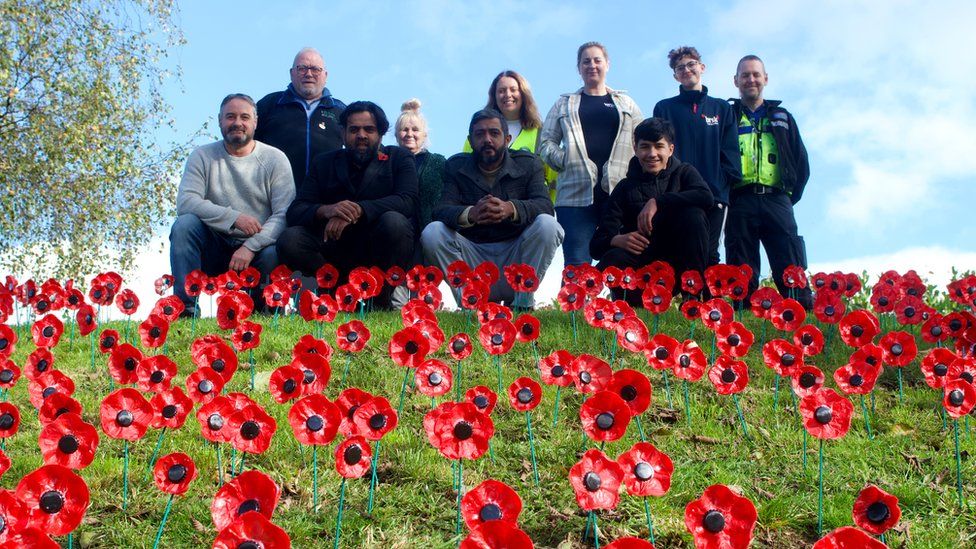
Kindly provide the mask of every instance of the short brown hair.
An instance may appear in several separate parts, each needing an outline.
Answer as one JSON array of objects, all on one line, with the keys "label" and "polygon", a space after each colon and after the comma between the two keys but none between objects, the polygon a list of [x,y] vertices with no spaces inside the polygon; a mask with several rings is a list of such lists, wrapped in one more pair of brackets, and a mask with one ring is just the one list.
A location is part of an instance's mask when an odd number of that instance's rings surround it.
[{"label": "short brown hair", "polygon": [[491,82],[488,92],[488,101],[486,105],[486,109],[501,110],[497,104],[496,93],[499,80],[503,77],[508,77],[513,79],[517,82],[522,99],[522,103],[519,115],[519,120],[522,127],[526,129],[541,128],[542,122],[539,112],[530,87],[527,81],[518,72],[510,70],[505,70],[498,74]]},{"label": "short brown hair", "polygon": [[668,54],[669,66],[673,70],[680,60],[684,57],[691,57],[697,61],[701,62],[701,55],[695,47],[687,46],[682,46],[671,50]]},{"label": "short brown hair", "polygon": [[599,42],[595,41],[589,41],[579,46],[577,54],[577,66],[581,61],[582,55],[585,50],[591,47],[596,47],[600,48],[605,58],[605,59],[609,61],[609,56],[607,51],[604,45]]}]

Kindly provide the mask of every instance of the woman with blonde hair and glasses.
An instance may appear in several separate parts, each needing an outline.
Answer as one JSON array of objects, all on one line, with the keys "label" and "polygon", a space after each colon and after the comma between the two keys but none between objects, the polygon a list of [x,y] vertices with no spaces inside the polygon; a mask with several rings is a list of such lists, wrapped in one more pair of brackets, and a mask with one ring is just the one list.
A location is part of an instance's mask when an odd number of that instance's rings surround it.
[{"label": "woman with blonde hair and glasses", "polygon": [[543,161],[558,172],[555,206],[557,219],[565,232],[563,246],[564,264],[568,266],[592,263],[589,245],[599,221],[603,205],[616,184],[625,177],[633,151],[632,131],[643,119],[640,109],[626,92],[612,89],[605,84],[610,63],[606,48],[598,42],[586,42],[577,51],[577,68],[584,85],[577,91],[561,95],[547,116],[542,129],[539,153]]}]

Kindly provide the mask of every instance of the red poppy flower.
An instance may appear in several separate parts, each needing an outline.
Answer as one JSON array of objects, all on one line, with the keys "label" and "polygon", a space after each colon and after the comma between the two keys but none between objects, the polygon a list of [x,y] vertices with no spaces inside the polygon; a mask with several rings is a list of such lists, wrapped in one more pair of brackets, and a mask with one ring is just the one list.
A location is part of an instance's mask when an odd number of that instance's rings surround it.
[{"label": "red poppy flower", "polygon": [[636,316],[627,316],[614,325],[617,342],[622,348],[635,353],[641,353],[647,344],[649,335],[648,329],[642,320]]},{"label": "red poppy flower", "polygon": [[48,314],[33,323],[31,330],[32,337],[36,347],[52,348],[56,346],[63,332],[64,326],[60,319],[56,315]]},{"label": "red poppy flower", "polygon": [[612,328],[614,305],[610,300],[598,297],[594,297],[584,305],[584,317],[587,323],[595,328],[608,329]]},{"label": "red poppy flower", "polygon": [[580,265],[576,266],[577,280],[576,282],[585,293],[592,298],[596,296],[604,289],[602,275],[596,268],[589,265]]},{"label": "red poppy flower", "polygon": [[628,494],[635,496],[662,496],[669,491],[674,468],[673,463],[669,456],[657,449],[653,444],[646,442],[638,442],[616,459],[624,474],[623,479]]},{"label": "red poppy flower", "polygon": [[747,385],[749,380],[748,375],[748,366],[743,362],[724,355],[717,357],[715,364],[709,370],[708,377],[714,386],[717,392],[722,395],[728,395],[741,393]]},{"label": "red poppy flower", "polygon": [[103,399],[100,408],[100,422],[102,430],[109,438],[133,441],[141,439],[148,429],[153,413],[151,405],[140,392],[132,388],[123,388],[115,391]]},{"label": "red poppy flower", "polygon": [[681,379],[694,382],[699,380],[704,374],[708,360],[704,353],[695,341],[691,340],[685,340],[677,350],[672,369],[675,375]]},{"label": "red poppy flower", "polygon": [[945,342],[949,337],[949,331],[947,325],[946,318],[940,314],[936,313],[930,316],[923,324],[920,333],[924,341],[930,343]]},{"label": "red poppy flower", "polygon": [[100,333],[98,338],[99,350],[103,355],[111,352],[120,344],[120,335],[117,330],[105,329]]},{"label": "red poppy flower", "polygon": [[6,324],[0,323],[0,358],[7,358],[12,355],[15,349],[18,338],[17,333]]},{"label": "red poppy flower", "polygon": [[5,439],[13,436],[18,432],[20,424],[20,415],[18,407],[8,401],[0,402],[0,439]]},{"label": "red poppy flower", "polygon": [[613,372],[609,364],[595,356],[583,353],[574,358],[570,366],[570,374],[578,391],[585,394],[593,393],[604,390],[608,385]]},{"label": "red poppy flower", "polygon": [[208,402],[202,405],[196,412],[196,417],[201,429],[201,435],[208,441],[217,443],[230,441],[230,434],[229,430],[225,428],[227,424],[227,420],[235,411],[231,399],[226,396],[218,395]]},{"label": "red poppy flower", "polygon": [[298,398],[302,396],[304,391],[304,371],[292,365],[286,365],[275,369],[272,373],[269,379],[269,390],[273,398],[277,403],[282,404],[290,400]]},{"label": "red poppy flower", "polygon": [[681,290],[686,293],[695,296],[700,295],[705,286],[700,272],[693,270],[687,270],[681,274]]},{"label": "red poppy flower", "polygon": [[39,436],[39,445],[45,464],[55,464],[74,469],[82,469],[86,467],[92,462],[99,443],[99,438],[95,427],[83,421],[79,415],[74,413],[67,413],[62,415],[57,419],[43,426]]},{"label": "red poppy flower", "polygon": [[251,289],[256,287],[260,283],[261,277],[260,271],[252,265],[239,272],[239,281],[242,289]]},{"label": "red poppy flower", "polygon": [[277,424],[274,418],[267,414],[261,406],[253,404],[233,413],[227,420],[227,427],[231,435],[230,442],[237,451],[255,454],[260,454],[266,451],[277,428]]},{"label": "red poppy flower", "polygon": [[29,380],[35,380],[45,373],[53,369],[54,363],[54,358],[51,352],[46,348],[41,347],[36,349],[29,354],[25,364],[24,373]]},{"label": "red poppy flower", "polygon": [[522,502],[515,490],[503,483],[489,478],[462,496],[461,505],[462,515],[467,526],[472,529],[491,521],[499,521],[517,524],[522,508]]},{"label": "red poppy flower", "polygon": [[561,287],[557,295],[557,299],[561,309],[564,312],[576,311],[584,307],[586,300],[586,295],[584,291],[579,285],[572,283],[568,283]]},{"label": "red poppy flower", "polygon": [[972,358],[956,358],[950,363],[949,370],[947,374],[947,382],[953,380],[962,379],[971,384],[976,383],[976,359]]},{"label": "red poppy flower", "polygon": [[664,334],[657,334],[649,341],[644,350],[645,357],[649,365],[656,370],[667,370],[673,367],[677,354],[680,343],[675,339]]},{"label": "red poppy flower", "polygon": [[883,360],[884,364],[894,367],[903,367],[908,365],[917,355],[918,350],[914,337],[909,333],[902,331],[893,331],[884,335],[879,342],[883,355]]},{"label": "red poppy flower", "polygon": [[846,394],[852,394],[867,395],[874,389],[880,370],[864,362],[851,362],[833,372],[833,377],[839,388]]},{"label": "red poppy flower", "polygon": [[38,418],[42,426],[55,420],[62,415],[66,413],[74,413],[80,416],[83,410],[80,402],[70,396],[62,393],[54,392],[43,400],[43,402],[38,412]]},{"label": "red poppy flower", "polygon": [[843,316],[846,308],[840,294],[838,293],[824,290],[817,292],[813,310],[816,318],[822,322],[831,324],[839,322]]},{"label": "red poppy flower", "polygon": [[372,467],[371,461],[372,453],[369,443],[364,437],[356,435],[345,439],[337,446],[335,451],[336,469],[340,476],[347,479],[360,478],[370,471]]},{"label": "red poppy flower", "polygon": [[706,327],[714,331],[723,325],[731,323],[734,319],[734,312],[730,304],[721,298],[712,298],[704,303],[700,310],[700,318]]},{"label": "red poppy flower", "polygon": [[237,326],[232,336],[232,341],[235,348],[238,352],[257,348],[260,344],[260,335],[263,328],[260,324],[248,321],[242,321]]},{"label": "red poppy flower", "polygon": [[815,356],[821,353],[824,347],[824,338],[822,333],[819,328],[812,324],[805,324],[796,330],[793,335],[793,343],[800,348],[805,357]]},{"label": "red poppy flower", "polygon": [[541,381],[547,385],[553,385],[565,387],[573,384],[573,378],[571,374],[571,365],[574,359],[573,355],[567,351],[563,350],[557,350],[542,358],[539,363]]},{"label": "red poppy flower", "polygon": [[270,521],[259,513],[253,512],[246,512],[235,520],[219,533],[213,544],[213,549],[235,549],[251,547],[273,549],[290,549],[291,542],[287,532]]},{"label": "red poppy flower", "polygon": [[621,283],[621,279],[623,275],[623,271],[619,267],[613,266],[608,266],[603,269],[602,274],[604,285],[608,288],[614,289],[615,288],[619,288]]},{"label": "red poppy flower", "polygon": [[797,265],[790,265],[783,271],[783,283],[788,288],[806,288],[808,285],[808,280],[804,268]]},{"label": "red poppy flower", "polygon": [[348,283],[359,291],[363,299],[367,299],[373,296],[382,282],[377,279],[370,270],[363,267],[357,267],[350,272],[348,279]]},{"label": "red poppy flower", "polygon": [[508,353],[511,349],[516,339],[516,327],[512,322],[506,319],[493,319],[481,325],[478,335],[479,342],[490,355],[499,355]]},{"label": "red poppy flower", "polygon": [[787,341],[779,339],[773,339],[764,344],[762,351],[764,362],[767,367],[775,371],[777,375],[783,376],[790,375],[794,369],[800,368],[803,364],[803,356],[802,352],[798,347]]},{"label": "red poppy flower", "polygon": [[153,355],[155,356],[146,357],[140,361],[136,369],[139,390],[150,392],[161,392],[169,389],[171,385],[172,379],[176,376],[178,368],[176,364],[168,357],[164,355]]},{"label": "red poppy flower", "polygon": [[531,549],[534,545],[530,537],[513,523],[507,521],[495,520],[476,526],[460,544],[458,549],[478,549],[495,548],[518,549]]},{"label": "red poppy flower", "polygon": [[757,513],[754,504],[747,498],[738,495],[724,485],[712,485],[705,489],[701,497],[689,503],[685,509],[684,521],[686,528],[693,536],[697,547],[731,548],[748,547],[751,543],[757,519]]},{"label": "red poppy flower", "polygon": [[514,326],[516,330],[516,338],[518,342],[525,343],[531,342],[537,340],[540,334],[540,321],[535,317],[530,314],[524,313],[514,320]]},{"label": "red poppy flower", "polygon": [[718,264],[707,267],[704,274],[705,282],[712,296],[718,297],[729,296],[732,288],[737,278],[741,276],[739,269],[735,266],[723,264]]},{"label": "red poppy flower", "polygon": [[141,343],[144,348],[156,348],[160,347],[165,343],[169,327],[169,323],[165,319],[158,315],[151,314],[140,324],[139,329]]},{"label": "red poppy flower", "polygon": [[174,295],[170,295],[157,301],[150,313],[160,316],[170,323],[176,321],[185,308],[184,304],[179,298]]},{"label": "red poppy flower", "polygon": [[152,427],[157,428],[179,429],[185,422],[193,407],[193,401],[177,386],[158,393],[151,398],[150,402],[153,412]]},{"label": "red poppy flower", "polygon": [[331,375],[331,368],[327,359],[321,355],[311,354],[302,354],[293,358],[290,365],[301,370],[303,375],[301,379],[303,384],[301,392],[304,395],[323,392],[328,385]]},{"label": "red poppy flower", "polygon": [[234,291],[223,295],[217,299],[217,307],[216,316],[218,327],[222,330],[230,330],[236,328],[240,322],[248,317],[253,309],[253,303],[248,295],[238,291]]},{"label": "red poppy flower", "polygon": [[873,485],[868,485],[860,491],[854,505],[852,514],[855,524],[866,531],[876,535],[882,534],[897,524],[901,515],[897,497],[884,491]]},{"label": "red poppy flower", "polygon": [[924,304],[918,297],[907,295],[897,301],[894,306],[894,311],[898,322],[902,325],[912,325],[919,324],[924,321],[922,314],[925,308]]},{"label": "red poppy flower", "polygon": [[242,285],[240,277],[237,271],[230,270],[221,274],[216,277],[216,282],[220,291],[225,294],[233,293],[242,289]]},{"label": "red poppy flower", "polygon": [[837,529],[827,534],[822,538],[815,542],[812,549],[886,549],[889,547],[863,531],[853,527],[845,526]]},{"label": "red poppy flower", "polygon": [[28,386],[30,401],[35,408],[40,408],[45,399],[56,393],[60,393],[69,396],[73,394],[75,389],[75,385],[72,379],[60,371],[56,370],[50,370],[37,377],[36,381],[31,381]]},{"label": "red poppy flower", "polygon": [[631,410],[625,401],[617,393],[603,390],[594,394],[583,402],[580,408],[580,418],[583,429],[587,436],[596,441],[601,442],[618,440],[624,435],[631,419]]},{"label": "red poppy flower", "polygon": [[527,377],[518,377],[508,388],[509,402],[515,410],[522,412],[527,412],[537,407],[541,401],[542,395],[542,389],[540,384],[532,379]]},{"label": "red poppy flower", "polygon": [[960,311],[956,311],[945,316],[945,323],[950,337],[959,338],[963,337],[965,332],[975,323],[973,315],[971,313]]},{"label": "red poppy flower", "polygon": [[444,343],[445,337],[436,320],[419,319],[411,326],[418,331],[427,342],[428,346],[427,355],[437,352]]},{"label": "red poppy flower", "polygon": [[105,285],[96,279],[92,283],[89,290],[89,297],[92,303],[102,306],[107,306],[111,305],[114,297],[114,292],[104,286]]},{"label": "red poppy flower", "polygon": [[750,297],[750,307],[751,311],[756,318],[768,320],[771,316],[773,307],[778,303],[784,299],[774,288],[768,287],[759,287]]},{"label": "red poppy flower", "polygon": [[850,362],[865,362],[870,365],[880,369],[882,364],[883,351],[879,345],[872,344],[868,344],[861,347],[852,353],[850,357]]},{"label": "red poppy flower", "polygon": [[624,472],[621,466],[615,461],[608,459],[602,451],[595,449],[590,449],[584,453],[581,459],[570,469],[569,478],[575,493],[576,500],[581,509],[588,511],[599,509],[612,509],[616,507],[619,501],[619,488],[624,476]]},{"label": "red poppy flower", "polygon": [[327,341],[318,339],[310,334],[305,334],[298,340],[293,348],[292,357],[296,358],[302,355],[308,354],[321,356],[326,359],[330,359],[334,351]]},{"label": "red poppy flower", "polygon": [[12,360],[6,360],[0,359],[3,362],[0,365],[0,389],[9,390],[15,386],[21,375],[21,371]]},{"label": "red poppy flower", "polygon": [[413,327],[405,327],[393,335],[389,342],[389,355],[394,362],[398,365],[411,368],[416,368],[425,360],[429,350],[429,344],[427,340],[419,330]]},{"label": "red poppy flower", "polygon": [[494,424],[489,415],[470,402],[446,403],[435,409],[432,416],[434,421],[431,437],[431,442],[445,458],[453,460],[460,459],[477,459],[488,450],[489,442],[494,433]]},{"label": "red poppy flower", "polygon": [[873,286],[870,301],[875,312],[880,313],[890,312],[894,310],[894,306],[899,297],[899,293],[897,289],[889,285],[879,283]]},{"label": "red poppy flower", "polygon": [[194,364],[200,368],[209,368],[218,374],[223,379],[224,385],[231,380],[238,367],[238,359],[237,355],[231,347],[221,340],[218,340],[204,345],[201,345],[194,350],[191,350],[191,356]]},{"label": "red poppy flower", "polygon": [[507,282],[515,292],[535,292],[539,282],[533,267],[526,264],[509,264],[504,267],[503,272]]},{"label": "red poppy flower", "polygon": [[278,503],[281,491],[279,486],[266,474],[257,470],[249,470],[242,473],[218,489],[211,504],[211,515],[217,530],[223,530],[239,517],[249,512],[256,512],[267,519],[271,517]]},{"label": "red poppy flower", "polygon": [[382,439],[385,435],[396,427],[398,420],[397,412],[391,407],[386,397],[375,396],[357,408],[353,414],[352,422],[355,427],[355,432],[365,437],[369,440],[374,441]]},{"label": "red poppy flower", "polygon": [[341,420],[341,415],[338,407],[321,394],[314,394],[301,398],[291,408],[288,415],[288,421],[298,442],[307,445],[329,445],[337,434]]},{"label": "red poppy flower", "polygon": [[278,281],[265,286],[262,292],[262,296],[267,306],[272,308],[285,307],[289,302],[291,298],[290,286],[287,281]]},{"label": "red poppy flower", "polygon": [[451,337],[448,342],[447,349],[450,355],[456,360],[462,360],[470,356],[473,349],[470,337],[465,332],[460,332]]},{"label": "red poppy flower", "polygon": [[76,315],[76,321],[79,335],[86,336],[96,330],[98,325],[95,312],[89,304],[82,304],[78,309]]},{"label": "red poppy flower", "polygon": [[834,439],[843,437],[849,429],[853,410],[853,406],[849,400],[837,394],[834,390],[825,388],[802,398],[799,405],[805,428],[811,436],[821,439]]},{"label": "red poppy flower", "polygon": [[156,487],[164,493],[174,495],[182,495],[188,490],[190,482],[197,476],[197,470],[192,458],[186,454],[177,452],[168,454],[159,458],[153,469],[153,479]]},{"label": "red poppy flower", "polygon": [[130,289],[124,289],[115,296],[115,304],[120,311],[125,315],[130,316],[136,312],[140,303],[137,295]]},{"label": "red poppy flower", "polygon": [[351,387],[342,391],[337,398],[335,402],[340,412],[341,419],[339,431],[343,436],[350,437],[356,433],[356,428],[352,420],[357,409],[363,404],[373,398],[373,395],[355,387]]},{"label": "red poppy flower", "polygon": [[743,357],[747,354],[754,340],[754,335],[742,324],[738,322],[731,322],[719,327],[716,331],[716,344],[719,351],[724,355],[735,358]]},{"label": "red poppy flower", "polygon": [[444,395],[451,390],[453,383],[453,373],[451,368],[445,363],[438,359],[428,359],[421,364],[417,369],[415,373],[415,381],[417,389],[421,394],[432,398]]},{"label": "red poppy flower", "polygon": [[672,299],[672,292],[667,288],[656,284],[652,284],[644,289],[642,296],[642,304],[645,309],[654,314],[662,314],[670,308]]},{"label": "red poppy flower", "polygon": [[786,298],[773,305],[770,313],[769,320],[776,329],[784,331],[793,331],[803,324],[806,319],[806,312],[800,303],[793,299]]},{"label": "red poppy flower", "polygon": [[606,389],[620,396],[628,406],[633,417],[646,411],[651,402],[652,394],[652,386],[646,375],[636,370],[628,369],[623,369],[613,373]]},{"label": "red poppy flower", "polygon": [[16,486],[16,497],[26,504],[29,513],[28,526],[55,536],[65,535],[79,526],[90,503],[90,491],[84,480],[71,470],[60,465],[47,464],[24,476]]},{"label": "red poppy flower", "polygon": [[497,402],[497,394],[490,389],[484,386],[476,386],[469,389],[465,392],[465,401],[474,404],[477,409],[488,415],[492,413]]},{"label": "red poppy flower", "polygon": [[189,297],[197,298],[207,284],[208,276],[200,270],[194,270],[187,275],[184,281],[184,290]]},{"label": "red poppy flower", "polygon": [[352,320],[348,322],[340,325],[337,330],[337,335],[336,342],[339,348],[347,352],[357,352],[361,351],[369,340],[371,334],[363,322],[356,320]]},{"label": "red poppy flower", "polygon": [[945,348],[934,348],[922,359],[920,368],[925,378],[926,383],[933,389],[943,389],[948,379],[948,375],[951,364],[959,357]]},{"label": "red poppy flower", "polygon": [[958,419],[967,415],[976,407],[976,386],[969,382],[963,379],[955,379],[947,383],[944,389],[944,395],[943,404],[948,415],[954,419]]},{"label": "red poppy flower", "polygon": [[[2,528],[0,528],[0,543],[13,543],[12,538],[18,533],[27,528],[28,520],[28,510],[25,503],[16,498],[13,491],[4,490],[0,492],[0,524],[2,524]],[[38,545],[29,545],[25,544],[20,546],[33,548],[40,547],[47,547]],[[55,549],[60,548],[58,544],[52,544]]]},{"label": "red poppy flower", "polygon": [[812,395],[822,388],[825,378],[823,373],[818,367],[811,365],[806,364],[794,369],[791,374],[791,381],[794,393],[801,398]]},{"label": "red poppy flower", "polygon": [[223,390],[225,383],[222,377],[217,372],[210,368],[198,368],[185,379],[186,393],[193,402],[198,404],[207,402],[215,397]]},{"label": "red poppy flower", "polygon": [[326,263],[317,270],[315,274],[316,280],[319,288],[324,289],[330,289],[336,286],[340,277],[337,269],[333,265]]}]

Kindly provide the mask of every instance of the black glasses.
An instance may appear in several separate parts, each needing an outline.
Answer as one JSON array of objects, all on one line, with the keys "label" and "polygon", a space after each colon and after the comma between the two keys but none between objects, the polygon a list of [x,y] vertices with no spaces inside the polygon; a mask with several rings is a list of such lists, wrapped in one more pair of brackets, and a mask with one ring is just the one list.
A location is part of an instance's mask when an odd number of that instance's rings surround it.
[{"label": "black glasses", "polygon": [[322,73],[324,69],[321,67],[304,65],[294,66],[294,70],[300,74],[309,73],[316,76]]}]

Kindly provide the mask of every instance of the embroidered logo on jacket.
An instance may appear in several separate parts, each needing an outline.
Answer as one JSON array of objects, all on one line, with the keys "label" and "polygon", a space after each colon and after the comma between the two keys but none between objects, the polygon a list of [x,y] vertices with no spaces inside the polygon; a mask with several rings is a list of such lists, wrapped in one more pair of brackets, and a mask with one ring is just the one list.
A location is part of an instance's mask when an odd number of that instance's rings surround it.
[{"label": "embroidered logo on jacket", "polygon": [[707,116],[702,113],[702,117],[705,121],[706,125],[710,126],[714,126],[719,124],[719,115],[711,116]]}]

